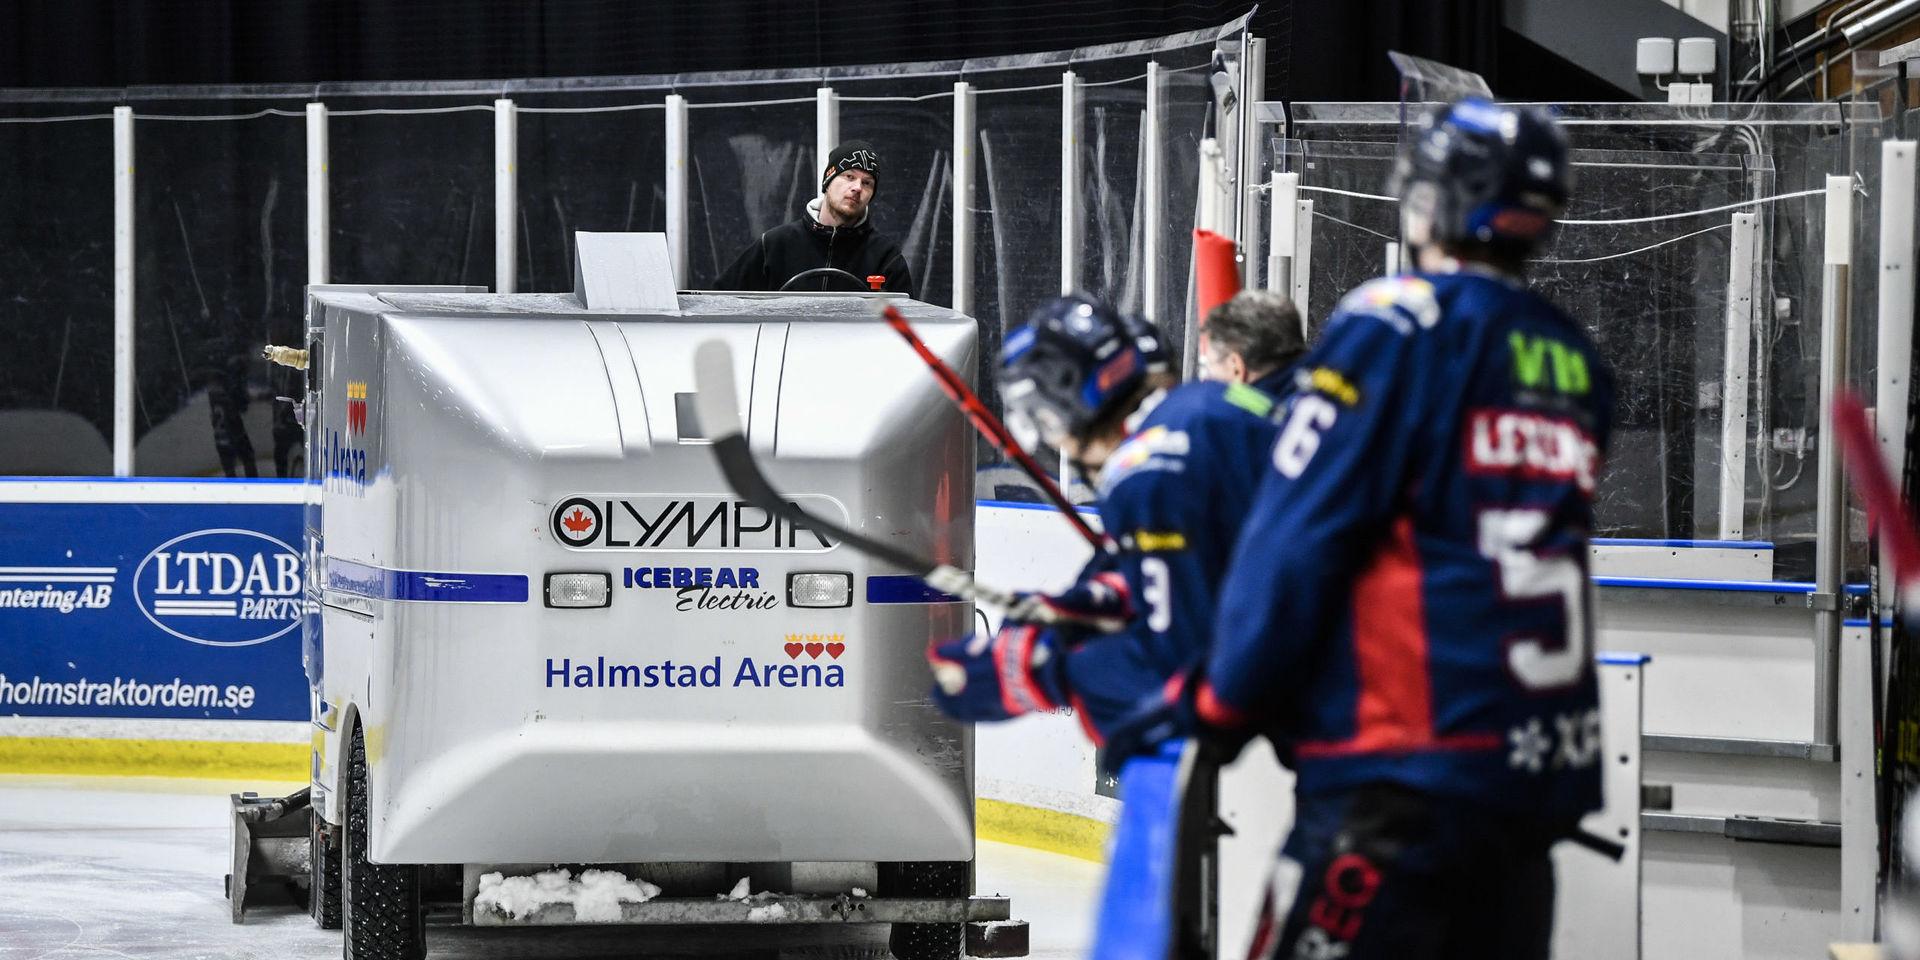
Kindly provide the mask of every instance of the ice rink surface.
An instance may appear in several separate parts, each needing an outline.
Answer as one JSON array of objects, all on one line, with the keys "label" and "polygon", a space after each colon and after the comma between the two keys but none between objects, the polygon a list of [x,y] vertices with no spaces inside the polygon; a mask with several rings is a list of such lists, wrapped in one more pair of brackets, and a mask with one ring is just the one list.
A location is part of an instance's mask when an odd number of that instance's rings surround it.
[{"label": "ice rink surface", "polygon": [[[230,855],[229,793],[246,790],[277,796],[300,785],[144,778],[123,779],[0,776],[0,960],[71,960],[82,957],[151,960],[314,960],[341,956],[340,934],[317,929],[305,913],[278,904],[249,909],[245,925],[232,925],[222,886]],[[623,927],[496,930],[433,926],[429,933],[430,958],[655,958],[708,957],[885,958],[884,925],[865,928],[731,928],[717,933]],[[1084,955],[1102,870],[1098,864],[1009,845],[979,843],[978,892],[1011,896],[1015,918],[1029,920],[1035,960],[1063,960]]]}]

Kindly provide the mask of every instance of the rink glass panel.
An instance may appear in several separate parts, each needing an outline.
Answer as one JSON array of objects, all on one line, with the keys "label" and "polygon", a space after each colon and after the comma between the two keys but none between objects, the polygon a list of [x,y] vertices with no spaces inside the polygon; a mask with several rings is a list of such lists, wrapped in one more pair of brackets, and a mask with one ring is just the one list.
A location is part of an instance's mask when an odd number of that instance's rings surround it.
[{"label": "rink glass panel", "polygon": [[[1618,381],[1615,435],[1596,507],[1601,535],[1707,540],[1717,537],[1732,215],[1730,210],[1653,222],[1562,226],[1532,270],[1535,287],[1574,314],[1606,354]],[[1576,191],[1566,219],[1616,221],[1692,211],[1824,186],[1825,175],[1860,173],[1869,187],[1877,177],[1876,114],[1827,104],[1686,108],[1651,104],[1558,106],[1574,149]],[[1783,576],[1810,562],[1817,425],[1823,199],[1817,196],[1754,206],[1760,216],[1750,351],[1744,539],[1774,541]],[[1399,136],[1400,104],[1294,104],[1286,136],[1266,140],[1281,169],[1299,172],[1302,186],[1383,194]],[[1300,197],[1314,202],[1309,323],[1317,333],[1342,294],[1384,269],[1385,244],[1399,235],[1395,203],[1306,191]],[[1854,381],[1868,375],[1862,345],[1871,342],[1872,216],[1857,204],[1852,315]]]},{"label": "rink glass panel", "polygon": [[[666,229],[664,88],[660,90],[516,94],[518,134],[517,183],[519,214],[517,289],[522,292],[562,292],[574,289],[574,232],[660,232]],[[539,107],[583,108],[636,105],[643,108],[605,112],[541,113]]]},{"label": "rink glass panel", "polygon": [[[1154,316],[1178,354],[1184,338],[1190,231],[1195,205],[1199,133],[1211,100],[1204,71],[1213,49],[1208,45],[1166,51],[1149,58],[1131,58],[1074,65],[1080,83],[1082,119],[1079,140],[1078,226],[1080,288],[1131,314],[1144,313],[1147,306],[1145,207],[1149,191],[1159,198],[1161,214],[1158,232],[1159,266],[1153,296]],[[1160,66],[1162,117],[1157,133],[1146,121],[1149,59]],[[1150,181],[1146,167],[1149,136],[1157,137],[1162,163],[1158,178]]]},{"label": "rink glass panel", "polygon": [[[350,96],[329,98],[329,162],[331,211],[331,282],[347,283],[461,284],[494,287],[494,118],[490,96],[436,97]],[[458,107],[477,108],[460,112],[354,115],[355,111],[374,109],[445,109]]]},{"label": "rink glass panel", "polygon": [[[1208,133],[1208,114],[1213,111],[1214,98],[1210,78],[1211,45],[1174,51],[1158,59],[1166,69],[1160,132],[1163,179],[1159,282],[1159,323],[1177,370],[1190,360],[1183,356],[1187,344],[1189,319],[1196,311],[1191,273],[1192,236],[1199,196],[1199,146]],[[1197,357],[1189,367],[1197,371]]]},{"label": "rink glass panel", "polygon": [[[1004,337],[1022,324],[1033,309],[1061,293],[1060,247],[1061,87],[1064,64],[1018,70],[999,70],[970,80],[976,85],[973,220],[974,271],[974,315],[981,325],[979,384],[993,385]],[[981,449],[976,494],[981,499],[1038,501],[1038,490],[997,455]],[[1038,457],[1051,471],[1058,460],[1050,451]]]},{"label": "rink glass panel", "polygon": [[[0,298],[0,474],[49,475],[111,475],[114,385],[113,254],[113,145],[111,121],[103,118],[51,123],[0,123],[0,272],[7,290]],[[0,118],[107,114],[111,108],[94,103],[0,106]]]},{"label": "rink glass panel", "polygon": [[688,191],[687,282],[691,289],[712,289],[724,269],[766,231],[802,216],[807,202],[818,196],[821,167],[816,158],[815,97],[819,82],[713,84],[680,89],[688,101],[687,187]]},{"label": "rink glass panel", "polygon": [[[299,387],[257,357],[262,344],[295,341],[306,268],[305,105],[315,99],[327,105],[331,282],[495,285],[494,98],[508,96],[518,109],[516,283],[523,292],[571,289],[573,231],[651,231],[665,228],[665,95],[676,90],[689,100],[687,286],[704,287],[764,230],[797,217],[818,191],[814,93],[825,84],[840,94],[840,138],[873,140],[885,165],[874,211],[878,227],[901,241],[923,300],[952,304],[952,85],[963,78],[976,89],[972,219],[974,243],[973,298],[983,340],[976,380],[991,404],[994,366],[1005,330],[1060,290],[1061,73],[1070,68],[1084,81],[1079,190],[1080,286],[1136,311],[1145,303],[1144,143],[1147,63],[1164,67],[1159,145],[1162,158],[1158,319],[1174,352],[1183,349],[1192,307],[1189,268],[1199,144],[1212,103],[1208,66],[1214,38],[1197,34],[1080,50],[947,62],[724,74],[465,83],[145,90],[136,103],[135,474],[191,477],[300,475],[289,409],[273,401]],[[13,174],[0,189],[0,254],[12,268],[7,376],[0,380],[0,473],[100,475],[112,472],[112,110],[120,95],[104,92],[58,103],[23,92],[0,108],[0,117],[59,116],[64,123],[0,126],[0,143]],[[1038,491],[982,448],[982,496],[1033,500]],[[162,117],[242,115],[270,108],[292,114],[201,120]],[[640,108],[604,112],[539,112],[608,106]]]},{"label": "rink glass panel", "polygon": [[1138,314],[1144,310],[1143,230],[1144,191],[1149,185],[1144,167],[1147,154],[1142,138],[1147,134],[1145,64],[1131,61],[1088,64],[1076,68],[1080,90],[1081,120],[1077,145],[1077,164],[1082,174],[1077,182],[1078,288],[1112,304],[1124,312]]},{"label": "rink glass panel", "polygon": [[[161,101],[136,104],[136,342],[135,473],[145,477],[298,477],[303,475],[304,439],[291,405],[274,398],[299,396],[305,385],[297,373],[261,359],[262,345],[302,342],[302,289],[307,279],[304,107],[300,101]],[[214,120],[144,119],[150,116],[225,116],[252,113],[270,106],[297,114]]]},{"label": "rink glass panel", "polygon": [[871,141],[879,155],[882,168],[869,214],[876,229],[899,242],[920,300],[944,306],[952,305],[952,218],[953,74],[942,75],[830,77],[825,82],[839,94],[839,139]]}]

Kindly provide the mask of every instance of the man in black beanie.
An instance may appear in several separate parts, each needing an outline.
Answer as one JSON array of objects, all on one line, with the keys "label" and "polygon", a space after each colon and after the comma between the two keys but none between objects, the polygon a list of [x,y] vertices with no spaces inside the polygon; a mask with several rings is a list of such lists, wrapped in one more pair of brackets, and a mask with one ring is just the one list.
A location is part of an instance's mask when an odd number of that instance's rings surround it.
[{"label": "man in black beanie", "polygon": [[[873,230],[868,213],[876,189],[879,161],[871,144],[855,139],[834,148],[822,176],[820,196],[810,201],[801,217],[769,230],[740,254],[715,282],[714,289],[778,291],[792,281],[789,290],[844,291],[879,289],[916,295],[911,273],[896,241]],[[824,270],[794,281],[802,273],[827,267],[836,268],[853,278]]]}]

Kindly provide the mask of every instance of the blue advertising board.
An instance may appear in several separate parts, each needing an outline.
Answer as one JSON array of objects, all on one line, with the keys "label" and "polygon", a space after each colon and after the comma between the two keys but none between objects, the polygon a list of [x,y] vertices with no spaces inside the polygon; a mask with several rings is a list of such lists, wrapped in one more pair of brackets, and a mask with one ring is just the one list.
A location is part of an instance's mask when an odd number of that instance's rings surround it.
[{"label": "blue advertising board", "polygon": [[251,720],[306,720],[309,708],[300,652],[302,611],[301,506],[281,503],[134,503],[0,502],[0,715]]}]

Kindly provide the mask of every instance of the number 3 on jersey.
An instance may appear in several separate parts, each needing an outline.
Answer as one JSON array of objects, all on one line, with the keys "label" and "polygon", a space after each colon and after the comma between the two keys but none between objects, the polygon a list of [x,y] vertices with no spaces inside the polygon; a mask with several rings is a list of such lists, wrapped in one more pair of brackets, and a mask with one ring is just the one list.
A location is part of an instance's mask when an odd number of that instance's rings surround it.
[{"label": "number 3 on jersey", "polygon": [[1146,557],[1141,560],[1141,571],[1143,583],[1142,595],[1148,607],[1148,627],[1156,633],[1164,633],[1171,625],[1171,584],[1169,568],[1165,560],[1157,557]]},{"label": "number 3 on jersey", "polygon": [[1290,479],[1298,478],[1319,448],[1322,432],[1333,424],[1337,418],[1337,410],[1328,400],[1316,394],[1309,393],[1300,396],[1274,448],[1273,461],[1280,473]]},{"label": "number 3 on jersey", "polygon": [[1507,662],[1512,676],[1529,690],[1542,691],[1563,688],[1579,680],[1589,661],[1590,638],[1587,621],[1587,581],[1578,563],[1569,555],[1543,555],[1532,548],[1550,521],[1547,511],[1536,509],[1487,509],[1478,515],[1478,543],[1481,554],[1494,564],[1503,599],[1522,602],[1557,599],[1564,615],[1565,640],[1529,634],[1508,639]]}]

